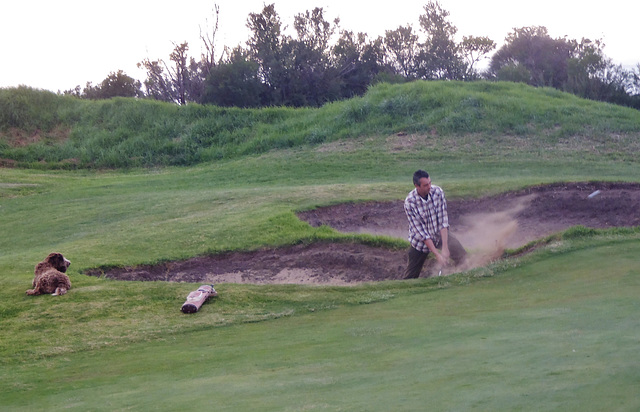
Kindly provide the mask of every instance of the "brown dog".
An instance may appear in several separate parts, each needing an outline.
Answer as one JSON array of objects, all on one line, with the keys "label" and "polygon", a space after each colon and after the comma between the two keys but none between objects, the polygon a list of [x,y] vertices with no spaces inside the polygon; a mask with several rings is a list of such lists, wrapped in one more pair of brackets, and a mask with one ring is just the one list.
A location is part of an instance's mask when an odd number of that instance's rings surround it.
[{"label": "brown dog", "polygon": [[35,266],[35,276],[33,282],[33,289],[27,290],[25,294],[30,295],[51,294],[55,296],[65,294],[71,287],[70,279],[65,273],[71,262],[65,258],[59,253],[50,253],[46,259]]}]

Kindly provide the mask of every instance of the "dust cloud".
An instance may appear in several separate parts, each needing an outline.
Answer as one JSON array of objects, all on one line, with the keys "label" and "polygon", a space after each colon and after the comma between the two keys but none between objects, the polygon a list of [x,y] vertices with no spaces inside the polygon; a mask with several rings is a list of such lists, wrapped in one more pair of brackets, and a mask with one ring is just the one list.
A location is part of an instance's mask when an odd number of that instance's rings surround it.
[{"label": "dust cloud", "polygon": [[528,207],[537,195],[533,194],[519,198],[510,204],[507,209],[499,211],[475,213],[464,216],[461,220],[460,225],[461,231],[454,234],[469,253],[466,262],[454,268],[450,268],[447,272],[454,272],[468,270],[485,265],[501,257],[507,248],[515,248],[521,246],[521,242],[516,236],[519,226],[516,216]]}]

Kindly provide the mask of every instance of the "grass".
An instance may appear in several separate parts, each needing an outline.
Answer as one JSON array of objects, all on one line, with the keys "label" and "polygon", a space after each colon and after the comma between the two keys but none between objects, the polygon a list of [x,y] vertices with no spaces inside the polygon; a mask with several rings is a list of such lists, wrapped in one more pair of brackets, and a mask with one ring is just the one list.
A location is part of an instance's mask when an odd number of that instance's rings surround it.
[{"label": "grass", "polygon": [[617,160],[637,161],[638,143],[634,137],[640,130],[637,110],[585,100],[551,89],[535,89],[521,84],[481,82],[412,82],[401,85],[381,84],[372,88],[362,97],[329,104],[319,109],[268,108],[264,109],[228,109],[192,104],[180,107],[163,102],[119,98],[103,101],[87,101],[26,88],[0,89],[0,160],[8,164],[34,168],[122,168],[178,165],[182,166],[260,154],[273,150],[308,147],[326,143],[369,137],[385,137],[398,133],[422,136],[416,145],[429,145],[429,152],[438,157],[455,158],[461,153],[495,157],[505,145],[515,148],[514,154],[527,157],[538,156],[559,148],[575,160],[589,155],[613,157]]},{"label": "grass", "polygon": [[[425,403],[438,410],[609,410],[636,410],[640,405],[634,391],[640,376],[631,359],[636,359],[640,315],[636,301],[640,286],[637,256],[640,251],[638,240],[618,240],[529,260],[493,277],[461,287],[415,291],[407,296],[390,284],[385,290],[397,296],[382,303],[339,307],[334,310],[290,316],[274,321],[222,327],[203,325],[200,330],[187,333],[167,333],[153,340],[99,350],[100,360],[93,350],[19,364],[0,387],[11,389],[2,395],[2,403],[13,410],[102,410],[135,409],[176,410],[187,404],[196,409],[214,407],[218,410],[423,410]],[[207,303],[200,314],[218,311],[223,303],[218,301]],[[616,255],[616,264],[610,267],[607,257]],[[418,290],[424,281],[415,281]]]},{"label": "grass", "polygon": [[[122,282],[84,276],[80,272],[93,267],[150,263],[211,253],[320,241],[378,242],[397,247],[405,244],[372,237],[340,234],[328,228],[313,228],[297,220],[294,211],[340,202],[401,199],[412,188],[410,177],[416,168],[426,168],[450,198],[478,196],[558,181],[614,180],[639,182],[637,112],[573,98],[560,92],[505,84],[429,84],[412,88],[379,86],[363,98],[301,112],[278,109],[221,112],[203,107],[180,108],[159,103],[118,100],[98,103],[43,97],[58,113],[48,117],[27,104],[8,124],[15,128],[43,127],[41,135],[65,125],[74,130],[62,143],[52,138],[25,150],[57,152],[57,145],[75,145],[86,154],[104,144],[105,158],[112,155],[109,139],[120,139],[129,159],[134,138],[144,147],[147,139],[126,134],[137,127],[179,132],[221,135],[233,156],[185,167],[58,170],[54,159],[31,169],[0,169],[0,330],[0,410],[173,410],[185,407],[234,410],[420,410],[427,404],[439,410],[638,410],[635,392],[640,377],[636,368],[638,333],[638,230],[591,231],[578,228],[551,239],[534,254],[445,278],[344,287],[215,285],[221,295],[195,315],[185,316],[178,309],[195,285],[158,282]],[[54,249],[70,257],[73,288],[65,297],[26,297],[35,264]],[[0,158],[23,153],[7,141],[4,127]],[[212,134],[216,120],[226,124]]]}]

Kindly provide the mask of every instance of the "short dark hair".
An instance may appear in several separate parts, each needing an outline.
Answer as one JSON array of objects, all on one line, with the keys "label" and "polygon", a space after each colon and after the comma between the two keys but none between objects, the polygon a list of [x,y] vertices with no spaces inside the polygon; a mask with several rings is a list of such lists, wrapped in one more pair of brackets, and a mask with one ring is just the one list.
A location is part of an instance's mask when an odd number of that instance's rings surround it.
[{"label": "short dark hair", "polygon": [[419,186],[420,184],[420,179],[423,178],[429,178],[429,173],[423,170],[417,170],[413,175],[413,181],[414,185]]}]

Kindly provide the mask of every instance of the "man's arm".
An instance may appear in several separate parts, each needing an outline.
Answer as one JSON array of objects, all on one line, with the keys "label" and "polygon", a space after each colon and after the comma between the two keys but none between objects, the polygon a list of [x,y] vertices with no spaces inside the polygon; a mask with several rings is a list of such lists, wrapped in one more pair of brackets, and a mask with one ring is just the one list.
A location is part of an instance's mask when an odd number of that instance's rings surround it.
[{"label": "man's arm", "polygon": [[[447,255],[445,258],[444,254],[439,251],[436,247],[431,238],[428,238],[424,240],[424,241],[431,253],[433,253],[437,260],[441,266],[446,266],[448,260],[449,255],[448,246],[446,250]],[[444,252],[444,248],[443,246],[443,250]]]},{"label": "man's arm", "polygon": [[443,227],[440,232],[442,244],[442,252],[441,252],[447,263],[450,257],[450,253],[448,245],[448,227]]},{"label": "man's arm", "polygon": [[439,187],[438,194],[438,201],[436,207],[439,225],[440,225],[441,253],[444,259],[445,265],[449,262],[450,254],[448,243],[448,228],[449,226],[446,199],[443,191]]}]

